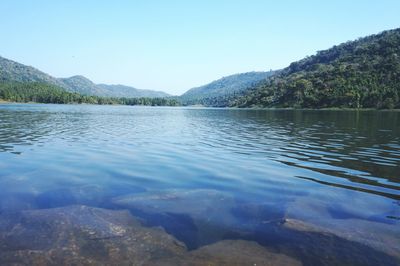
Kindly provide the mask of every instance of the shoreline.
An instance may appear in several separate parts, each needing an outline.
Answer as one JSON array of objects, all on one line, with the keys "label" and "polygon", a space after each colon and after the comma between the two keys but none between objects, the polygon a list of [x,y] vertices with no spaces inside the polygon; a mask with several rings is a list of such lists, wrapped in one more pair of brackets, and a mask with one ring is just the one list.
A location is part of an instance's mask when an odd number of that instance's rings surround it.
[{"label": "shoreline", "polygon": [[245,108],[237,107],[217,107],[198,105],[190,105],[186,106],[182,105],[178,106],[163,106],[141,105],[134,105],[112,104],[99,104],[77,103],[50,103],[28,102],[16,102],[0,99],[0,104],[34,104],[57,105],[82,105],[105,106],[124,106],[161,107],[171,107],[175,108],[177,107],[199,109],[219,109],[242,110],[258,110],[281,111],[285,111],[283,110],[290,111],[400,111],[400,109],[387,109],[365,108],[342,108],[338,107],[318,108],[312,109],[314,108],[303,108],[285,107],[287,108],[279,107],[276,108],[272,107],[243,107]]}]

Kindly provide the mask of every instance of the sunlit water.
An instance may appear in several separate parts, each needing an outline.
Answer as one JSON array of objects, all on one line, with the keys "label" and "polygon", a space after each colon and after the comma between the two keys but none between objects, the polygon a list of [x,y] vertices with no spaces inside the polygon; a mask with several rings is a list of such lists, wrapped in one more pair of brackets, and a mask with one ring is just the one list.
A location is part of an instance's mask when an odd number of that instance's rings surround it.
[{"label": "sunlit water", "polygon": [[[191,249],[226,239],[243,239],[255,241],[269,249],[295,258],[307,265],[332,264],[397,265],[400,257],[400,112],[376,111],[241,110],[229,109],[128,107],[122,106],[50,105],[29,105],[5,104],[0,106],[0,214],[24,210],[52,208],[78,204],[113,209],[129,209],[134,216],[142,218],[145,226],[161,226]],[[206,218],[201,215],[190,213],[191,209],[199,209],[210,191],[228,196],[231,202],[208,202],[208,212],[215,217],[203,229],[198,221]],[[172,192],[189,192],[181,202],[154,202],[152,196]],[[132,203],[129,196],[141,195]],[[218,209],[218,214],[213,213],[213,206]]]}]

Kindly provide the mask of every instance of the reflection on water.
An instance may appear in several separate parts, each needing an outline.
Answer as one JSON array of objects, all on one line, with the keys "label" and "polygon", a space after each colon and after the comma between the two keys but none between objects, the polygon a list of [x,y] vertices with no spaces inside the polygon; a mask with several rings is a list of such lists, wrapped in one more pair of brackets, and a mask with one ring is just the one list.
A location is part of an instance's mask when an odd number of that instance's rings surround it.
[{"label": "reflection on water", "polygon": [[[22,105],[0,104],[0,212],[4,219],[11,214],[40,209],[62,210],[71,205],[84,205],[107,209],[127,209],[146,226],[161,226],[191,251],[179,258],[198,258],[193,254],[239,245],[242,249],[245,242],[224,242],[228,239],[255,241],[269,251],[291,257],[305,264],[322,264],[397,265],[400,260],[400,112],[354,111],[257,110],[129,107],[124,106]],[[179,259],[170,258],[172,264]]]}]

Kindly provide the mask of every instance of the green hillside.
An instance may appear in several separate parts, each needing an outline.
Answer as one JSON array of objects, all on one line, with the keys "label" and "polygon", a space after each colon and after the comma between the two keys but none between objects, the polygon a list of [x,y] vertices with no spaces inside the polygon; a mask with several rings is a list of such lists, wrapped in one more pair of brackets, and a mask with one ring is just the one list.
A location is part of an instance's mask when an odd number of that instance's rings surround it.
[{"label": "green hillside", "polygon": [[278,74],[252,88],[244,95],[231,100],[228,105],[243,107],[289,107],[312,108],[344,107],[349,108],[400,108],[400,29],[395,29],[335,46],[328,50],[320,51],[315,55],[293,63]]},{"label": "green hillside", "polygon": [[114,97],[126,97],[130,98],[145,97],[155,98],[160,97],[167,97],[171,95],[161,91],[147,90],[139,89],[132,87],[124,85],[116,85],[100,84],[96,84],[97,88],[103,90],[103,96]]},{"label": "green hillside", "polygon": [[[165,99],[167,105],[175,105],[179,102],[184,105],[200,104],[205,106],[264,107],[325,108],[400,108],[400,29],[395,29],[338,45],[293,63],[283,70],[266,72],[251,72],[227,76],[203,86],[191,89],[182,95]],[[29,88],[56,95],[63,95],[63,102],[75,102],[78,94],[91,97],[81,98],[81,102],[94,102],[98,103],[107,102],[127,104],[128,99],[132,103],[131,98],[141,98],[138,104],[158,105],[164,102],[160,98],[170,96],[166,93],[147,90],[139,90],[130,86],[97,84],[82,76],[74,76],[69,78],[57,79],[32,67],[28,66],[0,57],[0,82],[3,92],[3,99],[12,98],[10,90],[13,85],[20,98],[12,101],[30,101],[31,92],[23,91]],[[146,100],[147,98],[157,98],[153,101]],[[64,92],[69,92],[68,97]]]},{"label": "green hillside", "polygon": [[182,103],[187,105],[200,104],[207,106],[223,106],[228,104],[230,98],[235,95],[241,95],[245,90],[259,82],[274,74],[274,70],[269,72],[251,72],[232,75],[219,79],[203,86],[197,87],[189,90],[179,97],[179,98]]},{"label": "green hillside", "polygon": [[0,56],[0,82],[37,82],[49,84],[65,88],[65,84],[60,80],[49,75],[33,67],[24,65],[8,59],[4,58]]},{"label": "green hillside", "polygon": [[24,103],[28,102],[45,103],[68,104],[73,103],[82,104],[80,103],[95,104],[110,104],[133,105],[164,106],[177,106],[178,102],[174,99],[166,98],[151,98],[147,97],[133,98],[116,98],[85,95],[69,92],[59,87],[47,83],[33,82],[0,82],[0,100],[4,100],[12,102],[20,102]]},{"label": "green hillside", "polygon": [[60,78],[60,79],[63,83],[66,90],[70,92],[74,92],[85,95],[104,96],[106,92],[102,89],[97,87],[93,82],[85,77],[80,75],[76,75],[68,78]]},{"label": "green hillside", "polygon": [[9,82],[21,82],[23,83],[36,82],[44,84],[53,85],[64,89],[69,92],[92,96],[111,97],[139,98],[143,97],[156,98],[169,96],[169,94],[162,92],[150,90],[142,90],[127,86],[117,85],[95,84],[90,80],[83,76],[78,75],[67,78],[55,78],[33,67],[29,66],[1,57],[0,58],[0,83]]}]

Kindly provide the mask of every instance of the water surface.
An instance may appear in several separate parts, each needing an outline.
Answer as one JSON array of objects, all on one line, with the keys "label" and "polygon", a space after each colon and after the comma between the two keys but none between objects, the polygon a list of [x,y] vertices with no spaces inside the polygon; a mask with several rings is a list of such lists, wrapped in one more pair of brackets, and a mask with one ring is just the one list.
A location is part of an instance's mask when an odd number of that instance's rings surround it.
[{"label": "water surface", "polygon": [[118,106],[2,104],[0,110],[0,213],[4,215],[21,211],[83,205],[109,209],[127,209],[147,227],[160,226],[192,250],[224,240],[244,240],[255,241],[269,250],[292,257],[307,265],[337,265],[341,264],[368,265],[398,265],[400,258],[400,112],[381,111],[246,110],[232,109],[138,107]]}]

